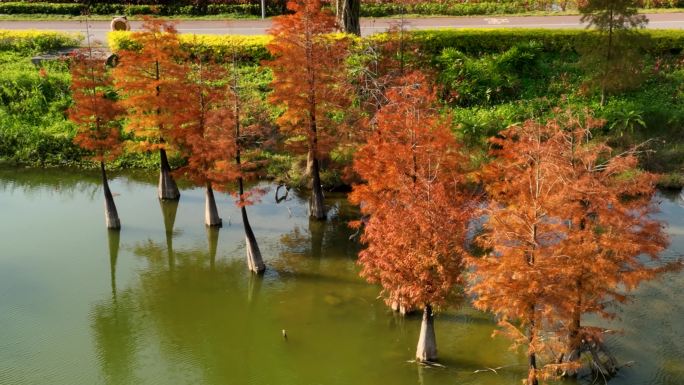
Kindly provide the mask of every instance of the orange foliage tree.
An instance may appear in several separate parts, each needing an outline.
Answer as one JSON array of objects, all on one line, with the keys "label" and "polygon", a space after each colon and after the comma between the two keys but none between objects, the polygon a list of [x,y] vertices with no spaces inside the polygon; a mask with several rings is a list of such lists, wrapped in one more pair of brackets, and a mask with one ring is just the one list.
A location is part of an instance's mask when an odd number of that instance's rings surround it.
[{"label": "orange foliage tree", "polygon": [[118,120],[123,112],[114,96],[112,79],[104,61],[94,58],[91,49],[84,49],[76,53],[72,58],[71,66],[72,82],[71,87],[73,103],[68,112],[70,120],[77,125],[78,131],[74,139],[75,143],[81,147],[93,153],[92,159],[100,164],[105,201],[105,207],[106,227],[112,229],[119,229],[121,225],[112,194],[110,190],[106,173],[105,163],[115,158],[121,151],[121,134]]},{"label": "orange foliage tree", "polygon": [[422,74],[414,73],[403,79],[403,85],[388,91],[389,103],[378,112],[378,127],[355,155],[354,169],[366,183],[354,186],[349,200],[359,205],[366,218],[362,241],[367,247],[359,254],[359,262],[362,267],[361,275],[371,282],[380,284],[387,302],[410,308],[423,308],[423,320],[416,356],[419,361],[432,361],[436,359],[436,344],[434,332],[432,306],[445,306],[448,299],[462,282],[462,272],[468,226],[476,207],[476,197],[466,189],[466,175],[462,168],[467,161],[449,128],[449,122],[442,120],[434,108],[436,98]]},{"label": "orange foliage tree", "polygon": [[565,224],[559,220],[563,202],[563,177],[567,172],[557,160],[564,141],[561,133],[548,126],[527,120],[522,126],[508,129],[492,140],[492,154],[495,158],[482,172],[489,203],[483,212],[488,218],[478,242],[490,251],[485,257],[468,259],[472,272],[468,290],[475,297],[473,303],[476,308],[494,313],[505,333],[515,341],[515,346],[522,345],[527,347],[528,363],[528,385],[537,385],[540,372],[539,354],[547,348],[542,328],[545,322],[556,313],[553,305],[563,300],[557,286],[563,275],[560,251],[557,246],[564,231]]},{"label": "orange foliage tree", "polygon": [[[589,352],[595,366],[605,375],[613,374],[616,369],[615,361],[603,344],[601,328],[582,325],[581,318],[592,313],[609,319],[615,315],[610,307],[628,300],[628,293],[641,282],[676,267],[678,263],[662,264],[650,263],[644,256],[657,263],[659,252],[668,244],[661,223],[653,219],[654,176],[637,170],[637,159],[630,153],[614,156],[606,144],[589,142],[591,128],[603,125],[599,120],[567,114],[543,124],[528,120],[521,126],[508,129],[492,140],[494,160],[482,173],[490,203],[484,213],[488,219],[478,241],[490,251],[485,257],[467,259],[473,272],[468,291],[475,296],[474,306],[496,314],[504,332],[514,339],[516,345],[526,346],[528,357],[528,384],[535,384],[560,372],[573,373],[578,369],[580,354]],[[552,351],[562,351],[561,357],[553,356]]]},{"label": "orange foliage tree", "polygon": [[229,134],[219,116],[226,95],[225,81],[227,77],[227,72],[221,65],[199,61],[189,66],[187,82],[185,87],[189,103],[183,110],[177,112],[182,118],[181,124],[170,133],[174,143],[178,146],[187,159],[187,165],[177,171],[195,184],[205,187],[205,225],[212,227],[219,227],[223,224],[219,215],[213,191],[215,186],[227,183],[235,178],[234,170],[222,170],[218,172],[217,165],[227,162],[234,146]]},{"label": "orange foliage tree", "polygon": [[288,142],[296,150],[303,150],[307,152],[310,166],[309,173],[312,185],[311,216],[317,219],[325,219],[325,213],[320,176],[320,162],[329,152],[335,142],[341,138],[339,125],[332,118],[332,114],[348,104],[348,99],[345,88],[341,86],[344,76],[344,60],[347,55],[347,40],[328,35],[336,30],[336,19],[328,10],[322,10],[320,0],[293,0],[288,3],[288,7],[294,14],[275,18],[270,33],[273,37],[267,48],[274,58],[266,63],[272,70],[274,77],[272,84],[274,90],[270,97],[270,102],[284,107],[285,111],[278,119],[277,123],[289,138]]},{"label": "orange foliage tree", "polygon": [[[590,314],[610,319],[615,317],[615,309],[630,298],[629,293],[640,283],[678,266],[678,261],[662,264],[658,255],[668,244],[662,223],[652,218],[657,209],[654,199],[656,176],[637,169],[638,160],[633,151],[615,156],[607,144],[589,142],[592,129],[602,126],[605,122],[589,117],[583,118],[573,114],[566,114],[554,122],[561,127],[565,136],[563,158],[570,172],[565,179],[565,218],[568,223],[561,246],[561,254],[568,257],[562,261],[565,275],[563,293],[565,300],[558,305],[565,321],[560,336],[566,345],[559,362],[577,365],[585,352],[593,362],[593,366],[606,376],[613,375],[617,369],[615,360],[603,343],[604,328],[582,325],[582,318]],[[575,373],[574,365],[565,365],[566,373]]]},{"label": "orange foliage tree", "polygon": [[188,69],[174,25],[162,20],[147,18],[143,25],[143,31],[131,33],[131,48],[119,51],[120,61],[114,72],[115,80],[123,96],[122,104],[127,109],[129,116],[128,128],[139,138],[138,147],[144,151],[160,151],[160,165],[159,199],[179,199],[180,194],[173,178],[167,156],[173,131],[179,129],[183,114],[179,113],[187,106],[187,95],[184,85]]},{"label": "orange foliage tree", "polygon": [[255,139],[260,137],[258,121],[245,127],[243,109],[249,109],[239,83],[240,77],[235,62],[231,72],[218,64],[198,62],[193,68],[189,79],[188,90],[193,100],[184,117],[185,122],[180,129],[174,132],[174,139],[184,151],[188,159],[188,165],[178,170],[195,183],[206,186],[205,223],[210,226],[217,226],[221,224],[213,193],[213,188],[223,191],[229,190],[229,183],[237,183],[236,202],[241,211],[246,239],[247,261],[250,270],[257,273],[263,272],[265,268],[256,238],[249,222],[246,207],[254,202],[260,192],[259,188],[245,191],[244,182],[255,177],[258,164],[244,160],[242,156],[245,151],[250,151],[252,156],[259,149],[255,145]]}]

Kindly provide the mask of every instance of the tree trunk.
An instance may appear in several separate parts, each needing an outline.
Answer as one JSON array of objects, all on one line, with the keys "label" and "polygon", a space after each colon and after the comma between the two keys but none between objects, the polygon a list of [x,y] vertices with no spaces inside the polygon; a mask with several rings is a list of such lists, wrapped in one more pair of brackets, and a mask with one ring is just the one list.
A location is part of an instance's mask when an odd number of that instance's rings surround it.
[{"label": "tree trunk", "polygon": [[101,161],[100,163],[105,202],[105,209],[106,227],[109,229],[120,229],[121,227],[120,221],[113,197],[113,196],[110,190],[106,173],[105,166],[104,162]]},{"label": "tree trunk", "polygon": [[337,21],[340,29],[344,32],[361,36],[360,17],[360,0],[336,0],[336,9]]},{"label": "tree trunk", "polygon": [[211,227],[222,227],[222,220],[219,216],[211,183],[207,181],[206,185],[205,196],[205,225]]},{"label": "tree trunk", "polygon": [[324,204],[324,198],[321,183],[320,177],[319,162],[316,156],[314,155],[312,163],[312,193],[310,205],[310,216],[318,220],[324,220],[326,216]]},{"label": "tree trunk", "polygon": [[161,165],[159,184],[158,189],[158,193],[159,199],[166,200],[177,200],[181,197],[176,183],[171,174],[171,170],[168,161],[165,149],[160,149],[160,167]]},{"label": "tree trunk", "polygon": [[264,272],[266,268],[256,239],[247,216],[246,208],[243,206],[241,209],[246,239],[246,250],[248,266],[251,271],[255,273],[260,274]]},{"label": "tree trunk", "polygon": [[[246,239],[246,253],[248,266],[249,270],[255,273],[260,274],[264,272],[266,268],[255,236],[251,227],[248,217],[245,205],[241,203],[241,212]],[[238,179],[239,191],[241,199],[244,193],[243,181],[241,177]]]},{"label": "tree trunk", "polygon": [[402,317],[412,313],[416,310],[415,309],[411,307],[407,307],[406,305],[402,303],[399,300],[395,300],[391,303],[390,307],[394,312],[399,313]]},{"label": "tree trunk", "polygon": [[[563,363],[575,363],[579,361],[582,351],[582,337],[580,333],[581,331],[581,296],[581,280],[578,280],[577,285],[578,297],[569,327],[568,338],[568,344],[566,351],[563,355]],[[566,377],[573,377],[577,375],[577,369],[567,369],[561,374]]]},{"label": "tree trunk", "polygon": [[528,347],[528,374],[527,385],[538,385],[537,370],[536,354],[534,350],[533,344],[535,339],[535,322],[533,317],[529,326]]},{"label": "tree trunk", "polygon": [[307,152],[307,160],[305,174],[306,177],[309,178],[308,186],[306,187],[311,188],[312,188],[311,178],[313,171],[313,161],[314,157],[313,152],[311,149]]},{"label": "tree trunk", "polygon": [[416,360],[419,362],[432,362],[437,360],[437,351],[434,327],[434,320],[431,305],[426,304],[424,308],[419,339],[416,354]]}]

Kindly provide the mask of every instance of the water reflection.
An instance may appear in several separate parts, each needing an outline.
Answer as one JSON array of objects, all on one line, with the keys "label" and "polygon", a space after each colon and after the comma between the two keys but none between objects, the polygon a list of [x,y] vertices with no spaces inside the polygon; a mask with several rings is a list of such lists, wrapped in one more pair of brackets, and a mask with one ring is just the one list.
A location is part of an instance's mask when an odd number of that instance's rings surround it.
[{"label": "water reflection", "polygon": [[107,384],[128,384],[137,382],[134,370],[136,347],[135,334],[135,323],[133,319],[131,300],[131,292],[127,291],[122,295],[118,295],[116,284],[116,271],[120,245],[120,230],[107,230],[109,257],[111,298],[100,302],[95,305],[91,314],[91,327],[94,333],[95,347],[104,377]]},{"label": "water reflection", "polygon": [[116,229],[108,229],[107,233],[110,265],[110,275],[112,295],[115,301],[116,297],[116,266],[119,252],[120,242],[120,230]]},{"label": "water reflection", "polygon": [[[331,208],[328,222],[309,221],[306,214],[308,195],[298,196],[293,192],[279,205],[269,198],[250,208],[250,215],[269,267],[262,278],[248,273],[244,256],[244,232],[239,224],[209,231],[202,222],[203,190],[184,189],[182,201],[155,203],[155,178],[114,178],[112,189],[126,195],[117,202],[127,225],[123,232],[102,232],[99,190],[92,201],[90,187],[81,192],[79,182],[98,190],[97,175],[80,180],[72,172],[48,171],[14,176],[0,173],[0,246],[0,325],[4,326],[0,346],[0,383],[43,383],[47,377],[53,384],[222,384],[339,385],[414,384],[435,385],[448,384],[495,385],[520,383],[525,357],[508,350],[508,340],[490,337],[494,326],[489,316],[466,307],[444,311],[435,319],[443,368],[419,368],[405,361],[412,359],[419,326],[418,318],[396,318],[377,297],[380,289],[361,280],[355,263],[359,245],[348,239],[352,232],[345,223],[359,214],[347,205],[342,195],[328,195],[326,204]],[[684,273],[676,273],[640,288],[635,299],[609,327],[625,331],[611,336],[608,343],[622,363],[636,361],[609,385],[671,385],[684,383],[684,330],[679,326],[684,318]],[[684,252],[684,212],[676,195],[660,197],[672,240],[668,256]],[[224,218],[240,218],[229,197],[222,195],[216,197]],[[70,218],[69,226],[64,226],[64,217]],[[502,367],[497,373],[485,369]],[[289,339],[281,337],[286,328]]]},{"label": "water reflection", "polygon": [[173,270],[175,266],[175,258],[173,248],[174,227],[179,204],[179,200],[161,200],[160,198],[159,203],[163,218],[166,240],[166,247],[168,259],[168,265],[170,270]]},{"label": "water reflection", "polygon": [[214,226],[204,226],[206,227],[208,247],[210,267],[210,271],[214,271],[215,267],[216,257],[217,252],[219,235],[220,227]]}]

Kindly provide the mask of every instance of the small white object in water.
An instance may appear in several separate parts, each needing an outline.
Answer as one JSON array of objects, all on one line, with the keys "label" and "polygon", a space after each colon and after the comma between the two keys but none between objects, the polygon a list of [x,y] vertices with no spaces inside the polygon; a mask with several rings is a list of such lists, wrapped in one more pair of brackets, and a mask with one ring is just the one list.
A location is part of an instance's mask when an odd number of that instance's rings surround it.
[{"label": "small white object in water", "polygon": [[282,335],[285,340],[287,340],[288,336],[287,338],[287,333],[285,329],[282,329]]}]

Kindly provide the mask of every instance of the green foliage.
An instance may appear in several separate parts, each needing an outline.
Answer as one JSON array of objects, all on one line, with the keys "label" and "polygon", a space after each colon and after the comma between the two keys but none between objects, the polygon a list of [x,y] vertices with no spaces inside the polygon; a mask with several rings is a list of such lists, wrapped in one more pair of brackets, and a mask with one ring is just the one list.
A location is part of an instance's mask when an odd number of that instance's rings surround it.
[{"label": "green foliage", "polygon": [[500,54],[486,55],[475,58],[453,48],[446,48],[437,59],[439,71],[439,84],[444,87],[443,93],[446,100],[462,106],[477,105],[488,105],[506,100],[517,95],[518,91],[522,84],[522,78],[534,76],[537,67],[536,63],[541,47],[534,42],[517,45]]},{"label": "green foliage", "polygon": [[83,5],[79,4],[63,3],[40,3],[18,2],[4,2],[0,4],[0,14],[47,14],[70,15],[74,16],[81,15],[82,11]]},{"label": "green foliage", "polygon": [[[451,48],[470,54],[503,52],[521,43],[533,41],[540,46],[541,50],[547,52],[577,52],[578,47],[590,44],[596,44],[601,37],[598,33],[586,30],[570,29],[551,30],[545,29],[510,28],[499,28],[495,29],[463,29],[411,31],[408,35],[409,40],[424,50],[424,54],[437,56],[446,48]],[[678,30],[644,30],[639,33],[649,38],[649,45],[642,48],[650,54],[673,53],[680,53],[684,47],[684,31]],[[388,34],[378,34],[367,38],[381,42],[388,39]]]},{"label": "green foliage", "polygon": [[71,101],[69,89],[70,76],[65,63],[61,62],[46,63],[45,67],[40,71],[32,65],[28,59],[11,52],[0,54],[0,129],[0,158],[16,162],[37,165],[74,164],[79,162],[83,154],[72,142],[76,129],[65,119],[65,111]]},{"label": "green foliage", "polygon": [[398,3],[370,3],[362,4],[361,9],[361,16],[366,17],[385,17],[403,14],[432,15],[464,16],[475,15],[510,14],[521,13],[536,10],[546,10],[542,2],[509,1],[457,2],[442,2],[431,1],[427,2],[418,2],[406,5]]},{"label": "green foliage", "polygon": [[[74,2],[67,3],[51,2],[0,2],[0,14],[34,14],[57,15],[67,15],[76,16],[89,14],[96,15],[111,15],[115,14],[132,15],[186,16],[217,15],[254,16],[261,15],[260,4],[239,3],[231,4],[208,4],[206,8],[190,4],[181,4],[165,2],[160,4],[125,4],[125,2],[113,3],[104,2],[87,4]],[[277,14],[277,7],[271,6],[266,8],[269,15]]]}]

